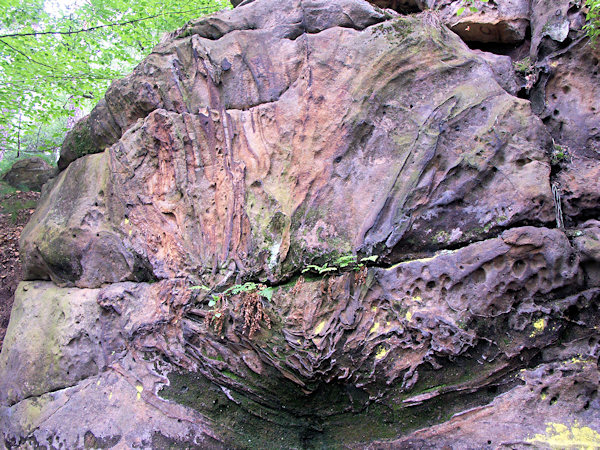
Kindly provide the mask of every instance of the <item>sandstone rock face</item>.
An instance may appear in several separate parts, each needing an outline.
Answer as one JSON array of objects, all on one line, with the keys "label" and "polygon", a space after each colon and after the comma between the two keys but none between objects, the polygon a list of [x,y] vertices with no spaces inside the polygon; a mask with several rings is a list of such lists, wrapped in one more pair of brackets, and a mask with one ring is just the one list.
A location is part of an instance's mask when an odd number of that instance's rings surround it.
[{"label": "sandstone rock face", "polygon": [[[547,132],[526,103],[506,94],[495,82],[488,66],[464,47],[454,35],[436,26],[422,26],[422,20],[402,18],[384,22],[385,16],[362,1],[319,4],[305,14],[293,2],[288,5],[289,16],[274,18],[255,3],[237,8],[230,23],[208,18],[179,32],[179,37],[161,46],[125,80],[110,88],[106,98],[124,98],[117,121],[126,132],[104,157],[110,178],[91,187],[98,191],[81,212],[99,208],[93,229],[101,228],[120,239],[156,277],[193,276],[212,286],[233,277],[263,277],[276,283],[316,260],[358,251],[395,259],[399,253],[463,244],[524,220],[546,224],[554,219],[545,151],[550,144]],[[91,288],[110,281],[132,279],[133,264],[126,264],[103,277],[93,268],[98,262],[83,259],[83,252],[73,252],[83,242],[77,232],[61,234],[55,246],[49,239],[45,252],[56,260],[71,260],[78,268],[67,271],[75,285]],[[28,277],[61,279],[62,267],[38,252],[36,236],[60,234],[64,223],[53,216],[63,210],[57,208],[24,232]],[[138,87],[148,85],[148,74],[153,74],[156,98],[151,108]],[[229,32],[215,41],[213,22],[228,30],[250,22],[251,31]],[[71,191],[64,186],[49,203],[70,201]],[[86,230],[85,217],[69,228]],[[421,45],[432,47],[426,56],[414,50]],[[261,51],[264,45],[276,46],[278,53]],[[435,92],[431,93],[431,79],[441,80]],[[448,44],[436,46],[428,33]],[[299,22],[309,31],[299,38]],[[91,282],[85,272],[99,275]],[[76,175],[65,173],[62,179],[74,179]]]},{"label": "sandstone rock face", "polygon": [[391,9],[396,11],[405,13],[418,11],[422,9],[423,3],[421,0],[374,0],[369,2],[381,8],[387,9]]},{"label": "sandstone rock face", "polygon": [[[402,13],[406,13],[426,10],[434,10],[441,20],[464,40],[468,42],[476,42],[480,44],[498,43],[505,44],[512,44],[519,43],[525,40],[527,36],[527,30],[530,20],[530,2],[523,0],[511,0],[499,2],[476,2],[472,5],[456,0],[370,0],[370,3],[382,8],[391,9]],[[469,6],[476,9],[471,11]]]},{"label": "sandstone rock face", "polygon": [[450,0],[426,0],[427,8],[439,10],[444,22],[467,42],[492,43],[518,43],[523,41],[526,37],[527,26],[529,25],[529,2],[525,0],[510,0],[491,3],[477,2],[474,6],[478,10],[474,12],[467,8],[458,16],[459,8],[467,6],[461,2]]},{"label": "sandstone rock face", "polygon": [[3,176],[3,180],[12,186],[21,189],[26,189],[40,191],[43,185],[55,176],[55,171],[46,161],[38,157],[33,157],[16,161],[8,172]]},{"label": "sandstone rock face", "polygon": [[590,159],[597,161],[600,156],[600,102],[598,98],[600,77],[598,73],[600,57],[600,49],[591,47],[588,41],[580,39],[563,50],[548,55],[545,59],[549,72],[547,76],[542,75],[539,89],[545,101],[543,107],[539,107],[539,114],[546,121],[556,144],[566,148],[575,158]]},{"label": "sandstone rock face", "polygon": [[2,403],[15,403],[27,398],[37,396],[76,384],[80,380],[97,374],[105,367],[103,351],[96,343],[102,338],[95,323],[100,315],[100,308],[97,302],[97,292],[90,290],[63,290],[48,282],[27,282],[21,284],[16,295],[17,300],[12,310],[10,327],[7,333],[5,346],[7,351],[2,352],[0,364],[15,375],[0,380],[1,398]]},{"label": "sandstone rock face", "polygon": [[[597,400],[599,332],[600,262],[597,190],[585,177],[598,171],[594,158],[556,161],[556,140],[526,100],[512,96],[518,89],[507,58],[472,51],[431,12],[402,17],[361,1],[255,0],[191,23],[164,40],[128,77],[113,84],[102,102],[66,137],[61,158],[62,171],[24,231],[21,243],[27,281],[21,284],[0,361],[0,428],[6,446],[263,448],[364,447],[383,448],[544,444],[549,421],[560,427],[584,427],[593,440],[600,427],[600,405]],[[566,229],[554,228],[561,210]]]}]

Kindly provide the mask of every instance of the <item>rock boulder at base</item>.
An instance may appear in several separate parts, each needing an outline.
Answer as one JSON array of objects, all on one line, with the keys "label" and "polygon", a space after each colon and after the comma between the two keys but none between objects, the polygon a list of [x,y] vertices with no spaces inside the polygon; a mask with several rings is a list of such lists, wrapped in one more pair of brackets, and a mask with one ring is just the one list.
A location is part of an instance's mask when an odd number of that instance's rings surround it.
[{"label": "rock boulder at base", "polygon": [[20,189],[40,191],[45,183],[55,176],[55,171],[44,159],[37,157],[31,157],[16,161],[11,168],[1,179],[16,188]]},{"label": "rock boulder at base", "polygon": [[[0,434],[5,446],[262,448],[423,447],[485,448],[492,445],[543,445],[555,432],[600,440],[600,407],[597,397],[600,310],[599,231],[594,186],[575,171],[557,173],[552,137],[528,101],[509,94],[517,91],[505,57],[494,58],[471,50],[430,11],[404,17],[361,0],[255,0],[190,23],[169,35],[129,76],[112,84],[102,102],[64,139],[60,176],[44,195],[20,242],[26,281],[21,284],[0,362]],[[593,159],[584,161],[587,175],[598,171]],[[561,207],[568,229],[555,228]],[[573,186],[556,195],[556,182]]]}]

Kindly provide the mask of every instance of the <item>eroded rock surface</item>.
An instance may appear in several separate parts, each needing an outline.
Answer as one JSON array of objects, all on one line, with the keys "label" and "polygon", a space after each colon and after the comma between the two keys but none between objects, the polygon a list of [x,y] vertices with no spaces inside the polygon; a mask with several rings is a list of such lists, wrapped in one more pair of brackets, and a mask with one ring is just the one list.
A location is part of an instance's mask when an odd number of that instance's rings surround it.
[{"label": "eroded rock surface", "polygon": [[[530,2],[523,0],[513,0],[494,2],[478,2],[472,5],[477,11],[471,11],[467,5],[460,2],[449,0],[426,0],[427,8],[438,10],[444,22],[467,42],[514,44],[524,41],[529,23]],[[459,8],[465,8],[463,13],[458,16]]]},{"label": "eroded rock surface", "polygon": [[[543,443],[549,426],[586,428],[594,439],[600,425],[597,396],[600,312],[600,232],[596,184],[587,180],[599,168],[591,153],[568,160],[557,156],[556,131],[533,113],[530,102],[513,96],[520,90],[508,58],[471,50],[431,12],[402,17],[360,0],[321,1],[313,0],[255,0],[187,25],[163,41],[129,76],[114,83],[98,106],[66,137],[61,158],[62,172],[45,195],[21,240],[27,282],[21,284],[0,362],[0,429],[6,446],[129,447],[196,446],[200,448],[271,448],[441,446],[478,447]],[[518,31],[531,15],[519,1],[508,12],[491,4]],[[530,92],[552,92],[552,78],[546,77],[546,91],[530,86]],[[557,218],[569,227],[555,229]]]},{"label": "eroded rock surface", "polygon": [[[255,2],[223,15],[235,18],[221,26],[235,29],[251,19],[251,30],[231,32],[216,40],[202,37],[216,19],[205,19],[182,30],[173,41],[161,45],[128,79],[117,82],[121,97],[130,100],[120,108],[124,135],[104,156],[94,159],[95,194],[76,199],[87,203],[81,220],[66,212],[72,233],[66,229],[58,207],[24,231],[23,243],[29,257],[24,269],[37,279],[42,272],[54,280],[62,279],[61,268],[47,258],[73,261],[77,266],[67,281],[85,288],[134,277],[139,271],[131,259],[152,270],[152,277],[192,276],[209,285],[225,282],[233,276],[266,278],[275,284],[317,260],[358,251],[398,259],[398,254],[465,244],[517,223],[551,223],[553,215],[546,150],[551,143],[542,123],[531,113],[528,103],[510,96],[495,81],[487,64],[471,52],[450,32],[421,18],[388,19],[364,2],[342,2],[316,6],[305,12],[292,1],[276,20],[261,8],[264,2]],[[136,256],[125,255],[126,250],[106,250],[122,254],[123,267],[111,267],[105,276],[95,270],[94,252],[72,252],[84,242],[77,230],[104,230]],[[68,182],[88,169],[78,166],[63,172],[49,205],[73,196]],[[171,102],[157,101],[149,114],[146,95],[134,100],[149,74]],[[60,234],[60,240],[47,239],[43,249],[34,249],[40,236]],[[91,236],[90,245],[113,246]],[[308,32],[297,37],[302,19]],[[432,93],[431,81],[440,80]],[[133,123],[146,110],[147,117]]]}]

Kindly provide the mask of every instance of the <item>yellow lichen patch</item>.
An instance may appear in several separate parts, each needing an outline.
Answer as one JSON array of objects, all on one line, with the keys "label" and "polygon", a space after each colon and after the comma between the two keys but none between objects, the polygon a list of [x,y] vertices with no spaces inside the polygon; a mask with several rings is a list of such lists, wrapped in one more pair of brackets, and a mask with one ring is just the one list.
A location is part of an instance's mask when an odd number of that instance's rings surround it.
[{"label": "yellow lichen patch", "polygon": [[391,267],[394,268],[398,266],[405,265],[406,265],[414,263],[422,263],[431,261],[435,259],[435,256],[430,256],[432,257],[427,257],[418,259],[410,260],[401,262]]},{"label": "yellow lichen patch", "polygon": [[23,421],[25,430],[33,431],[39,425],[40,417],[42,417],[42,413],[47,402],[47,401],[39,399],[37,400],[29,401],[25,403],[25,408],[23,414]]},{"label": "yellow lichen patch", "polygon": [[314,334],[316,335],[320,334],[323,330],[326,324],[326,321],[324,320],[321,322],[320,322],[314,330]]},{"label": "yellow lichen patch", "polygon": [[594,363],[594,360],[590,359],[582,359],[582,356],[580,355],[576,355],[578,356],[574,357],[567,361],[568,362],[572,364],[587,364]]},{"label": "yellow lichen patch", "polygon": [[369,331],[369,334],[376,332],[379,328],[380,326],[379,322],[376,322],[371,328]]},{"label": "yellow lichen patch", "polygon": [[137,400],[140,400],[141,398],[141,394],[143,391],[143,386],[138,384],[139,385],[136,385],[137,394],[136,396]]},{"label": "yellow lichen patch", "polygon": [[546,322],[545,319],[541,318],[533,324],[534,328],[538,331],[540,332],[544,330],[546,326]]},{"label": "yellow lichen patch", "polygon": [[128,218],[125,218],[124,223],[126,225],[130,224],[128,223],[130,222]]},{"label": "yellow lichen patch", "polygon": [[380,347],[376,354],[375,355],[375,359],[379,360],[385,357],[385,355],[387,355],[389,351],[390,350],[384,347]]},{"label": "yellow lichen patch", "polygon": [[377,311],[377,307],[375,306],[374,305],[371,309],[372,312],[376,312]]},{"label": "yellow lichen patch", "polygon": [[114,393],[110,392],[108,398],[110,401],[112,398],[113,394]]},{"label": "yellow lichen patch", "polygon": [[412,300],[417,303],[421,303],[422,301],[422,297],[420,296],[416,296],[412,297]]},{"label": "yellow lichen patch", "polygon": [[408,311],[405,316],[406,320],[410,322],[412,318],[413,315],[411,311]]},{"label": "yellow lichen patch", "polygon": [[600,434],[589,427],[579,425],[578,422],[574,422],[570,428],[564,424],[558,423],[548,423],[544,434],[537,434],[532,438],[528,439],[527,442],[539,445],[544,444],[551,448],[562,449],[567,448],[590,449],[596,449],[600,447]]},{"label": "yellow lichen patch", "polygon": [[380,360],[386,356],[389,351],[390,350],[382,346],[377,352],[375,356],[376,361],[377,360]]},{"label": "yellow lichen patch", "polygon": [[544,318],[540,318],[540,319],[534,322],[533,324],[534,330],[530,335],[530,337],[533,337],[539,334],[545,329],[547,324],[545,319]]}]

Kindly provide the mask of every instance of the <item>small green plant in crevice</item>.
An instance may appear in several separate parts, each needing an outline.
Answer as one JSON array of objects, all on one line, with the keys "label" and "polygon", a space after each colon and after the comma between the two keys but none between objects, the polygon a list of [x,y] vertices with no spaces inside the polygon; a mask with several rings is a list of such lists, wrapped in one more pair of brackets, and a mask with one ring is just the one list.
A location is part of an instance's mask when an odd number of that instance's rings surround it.
[{"label": "small green plant in crevice", "polygon": [[524,75],[530,74],[531,73],[533,69],[533,65],[530,57],[528,56],[518,61],[513,62],[513,66],[515,70],[516,71]]},{"label": "small green plant in crevice", "polygon": [[262,302],[261,297],[271,301],[273,294],[275,288],[266,286],[260,283],[248,282],[247,283],[234,285],[222,292],[217,292],[205,285],[198,285],[190,287],[191,290],[201,290],[207,292],[201,301],[208,301],[207,305],[209,309],[206,313],[205,318],[205,323],[208,328],[212,328],[217,334],[222,334],[226,318],[229,313],[229,298],[237,295],[241,296],[242,304],[242,312],[244,319],[244,323],[243,332],[247,332],[250,339],[260,330],[260,323],[264,322],[267,328],[271,328],[270,318],[264,309]]},{"label": "small green plant in crevice", "polygon": [[476,6],[475,6],[478,2],[487,3],[490,1],[488,0],[463,0],[461,5],[458,9],[456,13],[459,16],[464,13],[467,9],[471,12],[473,13],[477,13],[480,9]]},{"label": "small green plant in crevice", "polygon": [[378,259],[377,255],[361,258],[360,261],[356,255],[344,255],[339,257],[329,265],[329,263],[326,263],[322,266],[311,264],[304,267],[301,273],[312,272],[321,275],[331,272],[338,272],[343,270],[341,269],[349,269],[359,271],[366,266],[368,262],[374,262]]},{"label": "small green plant in crevice", "polygon": [[307,272],[313,272],[317,273],[321,275],[329,272],[333,272],[338,270],[338,268],[334,266],[329,266],[328,263],[323,264],[325,265],[320,266],[312,264],[306,266],[302,271],[303,274]]},{"label": "small green plant in crevice", "polygon": [[559,145],[553,141],[553,146],[551,156],[551,165],[557,165],[564,162],[569,163],[571,162],[571,158],[568,146]]}]

